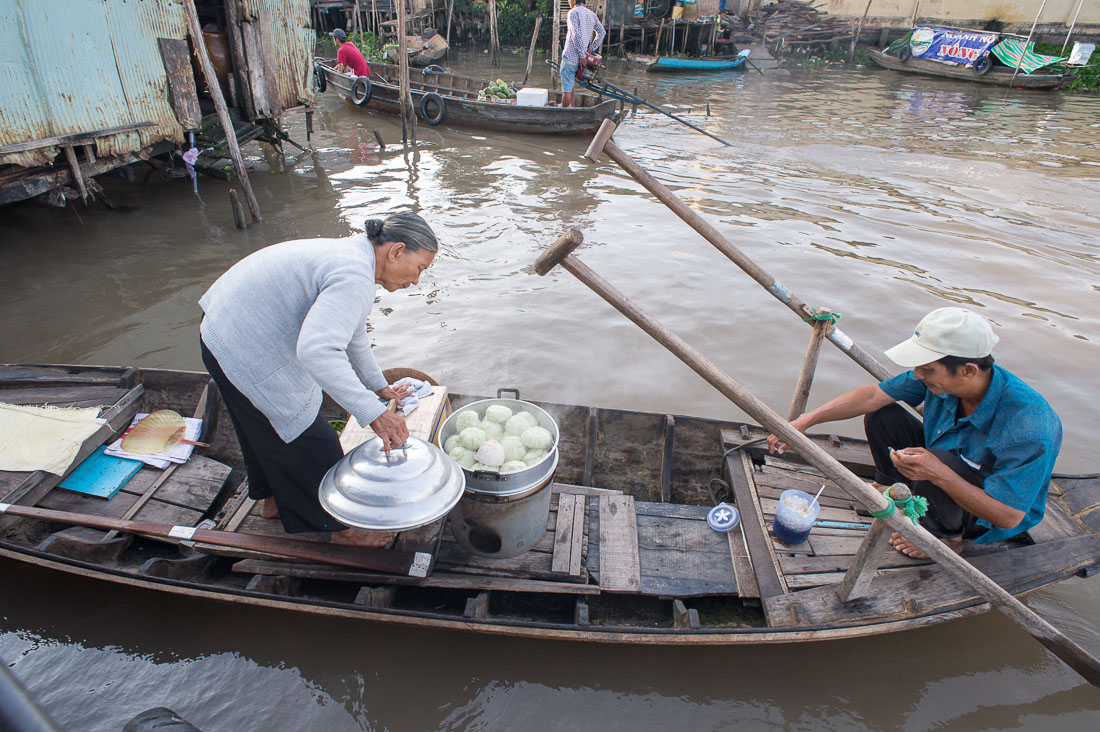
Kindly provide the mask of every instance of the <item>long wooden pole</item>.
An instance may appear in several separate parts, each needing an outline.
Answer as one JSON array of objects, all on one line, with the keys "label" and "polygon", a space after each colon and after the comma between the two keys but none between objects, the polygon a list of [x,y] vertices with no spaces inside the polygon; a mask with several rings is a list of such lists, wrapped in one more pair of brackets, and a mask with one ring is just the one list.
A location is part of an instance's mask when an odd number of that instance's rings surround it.
[{"label": "long wooden pole", "polygon": [[[608,141],[602,150],[620,166],[689,225],[781,302],[802,318],[812,316],[811,309],[806,302],[790,291],[768,272],[742,252],[696,212],[658,181],[613,142]],[[878,380],[883,381],[893,376],[890,371],[833,324],[828,330],[825,337]],[[614,124],[607,120],[602,125],[614,129]],[[585,158],[595,160],[586,153]]]},{"label": "long wooden pole", "polygon": [[[553,20],[550,58],[556,62],[560,62],[560,0],[552,0],[553,4]],[[551,73],[551,89],[558,90],[560,83],[560,79],[557,73]]]},{"label": "long wooden pole", "polygon": [[412,102],[411,85],[409,78],[409,68],[407,30],[406,26],[407,18],[405,0],[397,0],[397,4],[399,67],[399,87],[403,143],[416,145],[416,120]]},{"label": "long wooden pole", "polygon": [[445,40],[450,47],[452,20],[455,0],[451,0],[448,4],[447,21],[447,27]]},{"label": "long wooden pole", "polygon": [[262,220],[259,206],[250,183],[237,140],[236,133],[220,88],[219,82],[203,40],[201,29],[194,0],[183,0],[184,9],[187,16],[190,32],[195,50],[199,58],[202,70],[221,125],[225,133],[226,140],[235,172],[241,183],[253,219],[258,222]]},{"label": "long wooden pole", "polygon": [[852,40],[849,57],[849,64],[853,61],[857,44],[862,32],[862,28],[870,9],[873,0],[868,0],[868,2],[865,11],[858,24],[855,35]]},{"label": "long wooden pole", "polygon": [[527,61],[526,69],[522,85],[526,86],[530,76],[533,60],[533,55],[540,30],[543,18],[540,16],[536,18],[535,25],[531,40]]},{"label": "long wooden pole", "polygon": [[[1025,53],[1028,45],[1031,41],[1039,19],[1045,7],[1047,0],[1043,0],[1031,27],[1024,48]],[[1023,52],[1021,52],[1021,57],[1020,62],[1017,63],[1010,81],[1010,86],[1018,74],[1020,69],[1020,63],[1023,59]]]},{"label": "long wooden pole", "polygon": [[387,550],[254,534],[246,534],[143,521],[126,520],[109,517],[0,503],[0,514],[93,528],[107,531],[131,533],[154,537],[200,542],[213,545],[261,552],[278,556],[296,558],[395,574],[415,576],[425,576],[430,557],[427,553],[401,550]]},{"label": "long wooden pole", "polygon": [[1079,2],[1075,13],[1059,55],[1064,55],[1066,47],[1073,32],[1084,2],[1084,0],[1079,0]]},{"label": "long wooden pole", "polygon": [[490,25],[491,47],[491,64],[494,66],[500,66],[500,54],[497,19],[497,9],[496,0],[488,0],[488,9]]},{"label": "long wooden pole", "polygon": [[[581,233],[574,228],[548,248],[535,262],[534,270],[543,276],[559,264],[686,364],[761,425],[772,432],[851,496],[873,512],[883,511],[889,505],[881,494],[838,462],[835,458],[805,435],[794,428],[774,410],[728,375],[699,351],[651,317],[571,253],[583,240]],[[914,523],[899,510],[882,520],[996,607],[1093,685],[1100,687],[1100,661],[1024,605],[1012,595],[972,566],[925,529]]]},{"label": "long wooden pole", "polygon": [[814,322],[813,329],[796,386],[787,418],[789,422],[801,415],[804,410],[808,400],[820,353],[820,347],[830,324],[829,321],[818,320]]}]

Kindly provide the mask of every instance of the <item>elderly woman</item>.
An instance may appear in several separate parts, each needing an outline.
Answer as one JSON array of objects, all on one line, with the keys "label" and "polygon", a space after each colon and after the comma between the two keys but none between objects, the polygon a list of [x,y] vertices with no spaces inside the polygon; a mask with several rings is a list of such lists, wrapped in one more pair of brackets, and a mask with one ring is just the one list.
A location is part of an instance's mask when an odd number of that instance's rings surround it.
[{"label": "elderly woman", "polygon": [[202,357],[223,398],[240,443],[248,477],[250,498],[262,501],[261,514],[269,518],[280,516],[287,533],[330,531],[334,542],[372,546],[386,543],[391,536],[348,529],[329,516],[319,504],[318,488],[324,475],[343,455],[337,434],[320,414],[323,391],[381,438],[386,451],[405,442],[409,435],[404,419],[386,410],[382,399],[402,399],[408,389],[389,386],[372,353],[366,325],[378,285],[392,292],[415,285],[439,248],[429,224],[415,214],[401,213],[366,222],[366,235],[337,239],[314,239],[283,242],[259,250],[234,265],[217,280],[198,302],[205,313],[200,327]]}]

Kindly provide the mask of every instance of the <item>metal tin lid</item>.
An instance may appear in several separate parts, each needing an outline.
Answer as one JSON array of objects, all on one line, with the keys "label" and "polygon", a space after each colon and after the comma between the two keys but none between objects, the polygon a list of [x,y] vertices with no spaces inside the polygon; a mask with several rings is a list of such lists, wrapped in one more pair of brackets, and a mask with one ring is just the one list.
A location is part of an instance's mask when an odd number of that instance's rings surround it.
[{"label": "metal tin lid", "polygon": [[708,511],[707,520],[708,525],[713,529],[720,532],[728,532],[737,526],[739,522],[739,511],[733,506],[724,502],[721,502]]},{"label": "metal tin lid", "polygon": [[319,497],[322,507],[337,520],[349,526],[372,531],[402,531],[425,525],[445,516],[461,498],[465,485],[465,478],[460,467],[437,447],[411,435],[406,444],[392,449],[389,457],[384,454],[381,438],[376,437],[354,448],[326,473],[319,488]]}]

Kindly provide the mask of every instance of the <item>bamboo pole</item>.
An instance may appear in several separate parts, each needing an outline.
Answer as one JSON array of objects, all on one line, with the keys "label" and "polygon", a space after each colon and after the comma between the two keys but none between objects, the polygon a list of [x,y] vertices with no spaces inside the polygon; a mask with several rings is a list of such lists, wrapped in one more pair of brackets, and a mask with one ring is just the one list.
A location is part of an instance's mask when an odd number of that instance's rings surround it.
[{"label": "bamboo pole", "polygon": [[[452,19],[455,1],[456,0],[450,0],[448,4],[446,37],[445,37],[448,47],[450,46]],[[376,0],[372,0],[373,3]]]},{"label": "bamboo pole", "polygon": [[497,21],[497,9],[496,0],[488,0],[488,9],[490,25],[491,47],[491,63],[494,67],[500,65],[500,52]]},{"label": "bamboo pole", "polygon": [[858,24],[855,35],[852,40],[849,57],[849,64],[853,61],[857,44],[861,34],[863,25],[869,12],[873,0],[868,0],[868,2],[865,11]]},{"label": "bamboo pole", "polygon": [[[552,60],[560,62],[560,4],[561,0],[552,0],[553,4],[553,17],[552,36],[551,43],[552,47],[550,56]],[[551,73],[551,89],[557,90],[560,86],[560,80],[559,75],[555,73]]]},{"label": "bamboo pole", "polygon": [[[813,314],[807,303],[789,290],[770,274],[737,248],[710,224],[650,174],[613,142],[609,140],[602,149],[630,175],[771,294],[801,318],[806,318]],[[824,336],[880,382],[893,376],[889,370],[833,324]],[[593,163],[600,153],[591,149],[584,156]],[[606,119],[601,128],[609,126],[613,132],[615,124]]]},{"label": "bamboo pole", "polygon": [[[533,266],[537,274],[544,276],[559,264],[672,353],[766,429],[773,433],[852,497],[874,513],[885,510],[889,505],[880,493],[842,465],[831,455],[805,435],[794,428],[768,405],[742,386],[696,349],[650,316],[571,253],[584,239],[578,230],[572,229],[540,255]],[[1025,606],[1010,593],[976,569],[925,529],[912,521],[899,510],[881,520],[957,578],[968,585],[1093,685],[1100,687],[1100,661]]]},{"label": "bamboo pole", "polygon": [[1084,2],[1084,0],[1079,0],[1078,6],[1071,23],[1065,40],[1061,49],[1060,55],[1064,55],[1066,47],[1075,27],[1077,21]]},{"label": "bamboo pole", "polygon": [[531,72],[533,60],[533,55],[540,30],[543,18],[540,16],[536,18],[534,30],[531,39],[524,78],[522,84],[524,87],[527,85]]},{"label": "bamboo pole", "polygon": [[[813,329],[793,396],[787,419],[792,421],[802,414],[807,403],[819,357],[821,345],[831,321],[820,320],[813,322]],[[820,309],[818,314],[827,314],[831,311]]]},{"label": "bamboo pole", "polygon": [[215,72],[204,42],[194,0],[183,0],[184,9],[187,16],[190,32],[203,73],[221,125],[224,131],[234,169],[243,189],[253,219],[257,222],[261,221],[260,209],[252,189],[239,147],[234,127],[231,119]]},{"label": "bamboo pole", "polygon": [[[1039,19],[1045,7],[1047,0],[1043,0],[1031,27],[1024,47],[1025,51],[1032,38]],[[1014,81],[1020,70],[1020,63],[1018,62],[1011,78],[1010,85]],[[1021,53],[1021,63],[1023,58],[1023,53]]]},{"label": "bamboo pole", "polygon": [[404,0],[396,1],[398,19],[399,87],[403,143],[416,145],[416,120],[413,105],[409,75],[408,42],[406,33],[407,13]]}]

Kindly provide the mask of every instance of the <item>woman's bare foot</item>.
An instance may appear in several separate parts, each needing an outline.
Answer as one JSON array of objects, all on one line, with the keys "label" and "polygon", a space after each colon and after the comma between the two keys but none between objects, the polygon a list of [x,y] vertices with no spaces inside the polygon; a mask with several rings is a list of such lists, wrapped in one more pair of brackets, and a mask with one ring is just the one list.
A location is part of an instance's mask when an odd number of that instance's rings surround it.
[{"label": "woman's bare foot", "polygon": [[331,533],[331,542],[338,544],[375,548],[387,548],[396,537],[397,533],[372,532],[350,529]]},{"label": "woman's bare foot", "polygon": [[262,518],[269,519],[278,518],[280,514],[273,497],[264,498],[260,503],[260,510],[259,512]]},{"label": "woman's bare foot", "polygon": [[[898,533],[893,533],[889,543],[899,552],[909,557],[919,559],[928,559],[927,555],[921,550]],[[956,553],[961,554],[963,547],[963,541],[962,537],[954,537],[952,538],[942,538],[941,541],[950,549]]]}]

